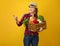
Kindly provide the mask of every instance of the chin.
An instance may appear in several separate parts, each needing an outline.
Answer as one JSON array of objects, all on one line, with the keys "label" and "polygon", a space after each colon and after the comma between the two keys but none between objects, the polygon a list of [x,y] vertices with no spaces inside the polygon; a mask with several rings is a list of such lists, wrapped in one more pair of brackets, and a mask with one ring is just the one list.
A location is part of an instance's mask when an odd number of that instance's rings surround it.
[{"label": "chin", "polygon": [[30,11],[30,13],[35,13],[31,11]]}]

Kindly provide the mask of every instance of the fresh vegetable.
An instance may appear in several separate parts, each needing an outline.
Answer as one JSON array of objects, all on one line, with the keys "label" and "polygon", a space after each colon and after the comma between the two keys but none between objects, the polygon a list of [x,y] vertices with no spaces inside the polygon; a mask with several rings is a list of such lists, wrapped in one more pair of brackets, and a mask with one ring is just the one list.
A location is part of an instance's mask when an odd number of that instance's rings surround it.
[{"label": "fresh vegetable", "polygon": [[27,25],[29,20],[28,19],[24,19],[23,24],[26,26]]},{"label": "fresh vegetable", "polygon": [[33,19],[33,23],[36,24],[39,22],[35,19],[34,21]]},{"label": "fresh vegetable", "polygon": [[38,18],[40,21],[44,21],[44,17],[41,15],[39,15]]}]

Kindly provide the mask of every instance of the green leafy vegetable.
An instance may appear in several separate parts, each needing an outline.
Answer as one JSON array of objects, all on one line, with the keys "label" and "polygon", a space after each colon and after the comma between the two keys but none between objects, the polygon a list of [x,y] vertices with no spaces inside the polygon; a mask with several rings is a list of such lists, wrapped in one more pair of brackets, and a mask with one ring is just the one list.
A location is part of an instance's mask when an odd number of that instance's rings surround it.
[{"label": "green leafy vegetable", "polygon": [[23,24],[26,26],[27,25],[29,20],[28,19],[24,19]]},{"label": "green leafy vegetable", "polygon": [[44,17],[41,15],[39,15],[38,18],[40,21],[44,21]]}]

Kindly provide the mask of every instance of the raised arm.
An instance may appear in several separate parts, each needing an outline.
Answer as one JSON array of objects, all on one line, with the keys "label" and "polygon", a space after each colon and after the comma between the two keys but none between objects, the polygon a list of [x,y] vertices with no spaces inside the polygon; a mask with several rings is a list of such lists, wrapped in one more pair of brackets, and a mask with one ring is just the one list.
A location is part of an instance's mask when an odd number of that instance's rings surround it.
[{"label": "raised arm", "polygon": [[20,21],[19,22],[17,16],[13,15],[13,16],[15,20],[17,25],[20,26],[21,26],[25,17],[25,16],[24,14]]}]

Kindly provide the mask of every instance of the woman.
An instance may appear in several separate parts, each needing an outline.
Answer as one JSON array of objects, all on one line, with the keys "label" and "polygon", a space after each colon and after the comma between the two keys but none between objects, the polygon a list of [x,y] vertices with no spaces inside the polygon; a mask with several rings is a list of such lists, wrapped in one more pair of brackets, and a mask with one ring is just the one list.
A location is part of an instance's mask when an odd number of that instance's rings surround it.
[{"label": "woman", "polygon": [[[24,14],[24,15],[20,21],[18,21],[18,19],[15,15],[14,18],[16,20],[16,24],[19,26],[21,26],[24,20],[25,19],[29,19],[29,23],[33,23],[34,24],[38,23],[37,18],[38,17],[37,14],[38,10],[36,4],[35,3],[31,3],[29,6],[29,13],[28,14]],[[27,24],[25,29],[24,38],[24,46],[30,46],[31,43],[32,45],[33,46],[38,46],[39,37],[38,36],[38,32],[33,32],[28,29],[28,24]],[[42,28],[42,30],[43,30],[43,29]]]}]

